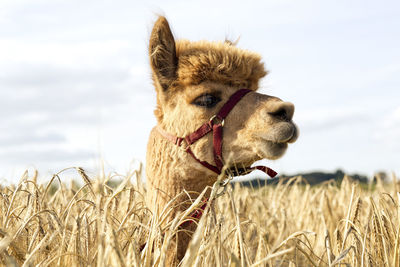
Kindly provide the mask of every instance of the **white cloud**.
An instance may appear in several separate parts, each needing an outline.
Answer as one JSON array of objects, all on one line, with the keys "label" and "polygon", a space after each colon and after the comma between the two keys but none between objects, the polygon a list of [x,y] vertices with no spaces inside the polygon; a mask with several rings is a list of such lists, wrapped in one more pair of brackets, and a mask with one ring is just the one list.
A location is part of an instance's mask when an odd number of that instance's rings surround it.
[{"label": "white cloud", "polygon": [[134,47],[127,41],[119,40],[96,41],[84,42],[60,43],[31,41],[10,39],[2,39],[0,43],[0,60],[1,60],[3,67],[5,63],[14,62],[18,64],[34,62],[42,64],[71,67],[79,66],[82,67],[93,67],[99,64],[104,64],[108,61],[121,60],[120,55],[129,51]]},{"label": "white cloud", "polygon": [[22,147],[32,143],[52,143],[50,144],[64,142],[66,141],[65,136],[59,134],[53,133],[49,133],[43,134],[32,132],[25,134],[20,132],[14,133],[4,133],[4,132],[0,134],[0,145],[3,149],[12,146],[13,148]]}]

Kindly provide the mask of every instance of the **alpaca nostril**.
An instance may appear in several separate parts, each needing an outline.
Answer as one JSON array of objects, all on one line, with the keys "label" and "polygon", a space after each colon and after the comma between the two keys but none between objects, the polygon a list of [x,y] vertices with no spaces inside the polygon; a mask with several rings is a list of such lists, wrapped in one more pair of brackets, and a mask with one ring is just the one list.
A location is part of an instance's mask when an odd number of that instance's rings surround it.
[{"label": "alpaca nostril", "polygon": [[277,111],[268,113],[270,114],[270,115],[281,120],[288,121],[289,121],[286,110],[283,108],[281,108]]},{"label": "alpaca nostril", "polygon": [[276,109],[273,111],[269,112],[269,116],[270,115],[278,119],[285,121],[289,121],[292,119],[294,112],[294,105],[290,103],[284,102],[277,106]]}]

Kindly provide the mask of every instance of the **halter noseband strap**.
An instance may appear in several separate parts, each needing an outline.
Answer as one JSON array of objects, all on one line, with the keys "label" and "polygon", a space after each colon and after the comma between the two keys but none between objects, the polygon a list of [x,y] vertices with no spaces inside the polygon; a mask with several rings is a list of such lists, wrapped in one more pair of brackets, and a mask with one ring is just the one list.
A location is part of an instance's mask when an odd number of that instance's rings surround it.
[{"label": "halter noseband strap", "polygon": [[[217,174],[221,174],[223,166],[224,166],[222,156],[222,142],[224,121],[228,114],[245,95],[252,90],[247,89],[240,89],[234,93],[222,107],[217,114],[212,117],[209,121],[205,123],[192,133],[183,138],[175,136],[167,132],[157,125],[156,129],[164,138],[176,145],[181,146],[184,142],[186,146],[184,150],[192,156],[199,163]],[[196,157],[190,147],[191,145],[211,131],[213,132],[213,150],[215,166],[205,161],[202,161]],[[256,169],[260,170],[266,173],[271,177],[275,177],[277,173],[268,167],[262,166],[258,166],[251,168],[241,168],[237,174],[244,174]]]}]

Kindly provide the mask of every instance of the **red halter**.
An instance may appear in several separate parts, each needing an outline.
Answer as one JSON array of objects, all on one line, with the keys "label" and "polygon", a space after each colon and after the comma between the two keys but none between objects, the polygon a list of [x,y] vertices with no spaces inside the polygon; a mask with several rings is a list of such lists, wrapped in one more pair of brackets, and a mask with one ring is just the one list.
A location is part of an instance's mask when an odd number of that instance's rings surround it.
[{"label": "red halter", "polygon": [[[212,116],[210,120],[202,125],[195,131],[185,137],[178,137],[171,134],[162,129],[158,124],[156,128],[159,133],[166,139],[176,145],[180,146],[185,142],[185,146],[184,150],[192,156],[197,162],[219,175],[222,171],[223,165],[224,167],[222,156],[222,144],[224,120],[229,113],[244,96],[252,90],[247,89],[240,89],[234,93],[222,107],[216,115]],[[201,160],[196,157],[190,147],[191,145],[211,131],[213,132],[213,150],[215,166],[209,163]],[[274,177],[278,174],[273,170],[264,166],[257,166],[250,168],[240,168],[235,171],[234,175],[241,175],[257,169],[263,171],[271,177]]]}]

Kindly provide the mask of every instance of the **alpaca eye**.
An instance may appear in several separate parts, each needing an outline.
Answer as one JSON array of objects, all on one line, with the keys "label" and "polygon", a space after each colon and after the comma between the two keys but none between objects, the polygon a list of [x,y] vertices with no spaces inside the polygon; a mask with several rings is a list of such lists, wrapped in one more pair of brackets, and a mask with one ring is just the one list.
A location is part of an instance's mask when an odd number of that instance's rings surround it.
[{"label": "alpaca eye", "polygon": [[199,106],[203,107],[210,108],[214,107],[221,99],[220,98],[210,94],[206,94],[198,97],[193,101],[193,104]]}]

